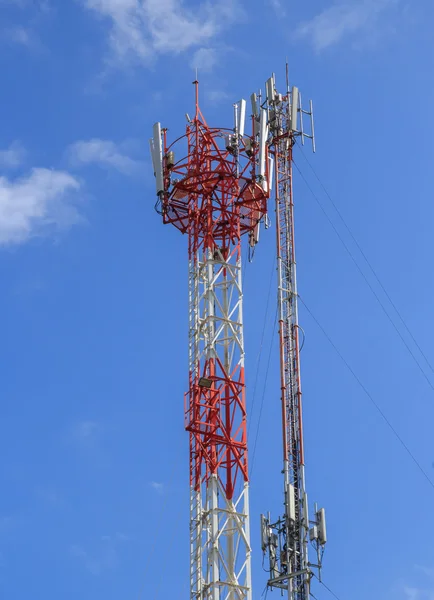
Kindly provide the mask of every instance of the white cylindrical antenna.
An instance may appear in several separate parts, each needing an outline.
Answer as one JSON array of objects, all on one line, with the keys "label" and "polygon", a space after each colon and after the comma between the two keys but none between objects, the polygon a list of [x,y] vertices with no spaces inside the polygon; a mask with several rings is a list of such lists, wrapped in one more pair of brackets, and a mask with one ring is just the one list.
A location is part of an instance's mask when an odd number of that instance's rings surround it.
[{"label": "white cylindrical antenna", "polygon": [[298,115],[299,95],[299,91],[297,87],[293,86],[292,90],[291,101],[291,131],[298,131]]},{"label": "white cylindrical antenna", "polygon": [[311,99],[310,102],[310,109],[311,125],[312,145],[312,149],[315,154],[316,149],[315,140],[314,120],[313,111],[313,104]]},{"label": "white cylindrical antenna", "polygon": [[238,132],[241,139],[244,135],[245,126],[246,108],[246,101],[242,98],[239,103],[239,111],[238,128]]},{"label": "white cylindrical antenna", "polygon": [[265,109],[261,109],[260,114],[260,121],[259,144],[259,174],[263,182],[266,174],[266,153],[267,131],[268,128],[267,123],[267,112]]},{"label": "white cylindrical antenna", "polygon": [[254,117],[258,117],[259,115],[257,101],[257,97],[256,93],[252,93],[250,97],[251,101],[251,105],[252,113]]},{"label": "white cylindrical antenna", "polygon": [[158,195],[164,191],[163,166],[162,163],[162,149],[161,128],[161,124],[158,122],[153,125],[153,141],[155,166],[156,184],[156,190]]},{"label": "white cylindrical antenna", "polygon": [[268,164],[268,176],[269,190],[271,191],[273,187],[273,180],[274,162],[274,158],[270,156],[269,155]]}]

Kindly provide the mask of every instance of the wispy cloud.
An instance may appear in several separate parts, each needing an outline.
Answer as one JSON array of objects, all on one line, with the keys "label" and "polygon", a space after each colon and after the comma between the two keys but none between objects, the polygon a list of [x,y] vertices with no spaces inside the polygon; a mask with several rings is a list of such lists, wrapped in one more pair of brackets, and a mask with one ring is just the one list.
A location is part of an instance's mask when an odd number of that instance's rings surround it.
[{"label": "wispy cloud", "polygon": [[139,169],[141,163],[131,158],[121,150],[119,146],[112,141],[95,138],[88,140],[84,140],[78,141],[70,146],[68,150],[69,161],[72,166],[88,165],[93,164],[103,167],[108,167],[113,168],[123,174],[130,175]]},{"label": "wispy cloud", "polygon": [[49,231],[67,228],[79,222],[81,219],[74,203],[76,192],[81,188],[78,180],[67,172],[35,167],[28,175],[12,180],[6,177],[0,177],[0,245],[20,244],[35,236],[42,235]]},{"label": "wispy cloud", "polygon": [[339,42],[346,37],[353,35],[365,29],[374,27],[382,13],[397,4],[400,0],[337,0],[334,4],[317,15],[311,20],[300,25],[297,29],[297,36],[305,39],[311,43],[316,51],[321,51]]},{"label": "wispy cloud", "polygon": [[13,169],[18,167],[22,164],[24,160],[26,155],[26,151],[22,145],[19,141],[15,141],[10,144],[8,148],[3,150],[0,149],[0,168]]},{"label": "wispy cloud", "polygon": [[151,481],[149,484],[158,494],[162,494],[164,490],[164,484],[160,482]]},{"label": "wispy cloud", "polygon": [[416,569],[421,572],[427,577],[433,580],[434,582],[434,569],[433,567],[429,567],[418,565],[416,565]]},{"label": "wispy cloud", "polygon": [[28,0],[0,0],[0,5],[2,4],[9,5],[13,5],[22,8],[26,5]]},{"label": "wispy cloud", "polygon": [[206,72],[211,71],[216,65],[218,61],[218,53],[216,49],[212,48],[205,48],[203,47],[195,51],[190,62],[190,66],[193,68],[197,68],[199,72],[203,71]]},{"label": "wispy cloud", "polygon": [[29,7],[45,12],[50,9],[51,6],[49,0],[0,0],[0,5],[2,4],[11,5],[15,6],[19,8],[25,8]]},{"label": "wispy cloud", "polygon": [[47,505],[51,508],[57,508],[62,505],[63,501],[62,497],[56,489],[52,486],[40,485],[35,490],[35,495],[43,504]]},{"label": "wispy cloud", "polygon": [[215,104],[219,104],[227,100],[229,97],[228,93],[222,90],[206,90],[205,95],[206,98],[209,103]]},{"label": "wispy cloud", "polygon": [[88,571],[93,575],[97,576],[108,570],[111,570],[117,567],[119,563],[119,545],[130,540],[129,536],[121,533],[118,533],[113,536],[102,536],[98,543],[93,543],[90,549],[81,544],[75,544],[70,547],[70,552],[72,556],[80,560]]},{"label": "wispy cloud", "polygon": [[19,22],[12,20],[9,25],[6,25],[6,19],[3,19],[2,27],[0,31],[0,40],[7,43],[20,45],[33,50],[42,51],[44,47],[37,33],[40,22],[46,18],[51,11],[51,5],[49,0],[0,0],[0,5],[4,4],[16,7],[21,11],[16,13],[16,17],[20,15]]},{"label": "wispy cloud", "polygon": [[[415,565],[415,569],[419,572],[417,579],[417,585],[404,585],[402,588],[402,597],[406,600],[434,600],[434,568],[425,566]],[[425,582],[420,580],[425,578]]]},{"label": "wispy cloud", "polygon": [[405,600],[434,600],[434,590],[425,589],[416,587],[405,586],[403,591]]},{"label": "wispy cloud", "polygon": [[10,516],[1,516],[0,519],[0,534],[4,532],[9,530],[12,526],[14,522],[14,519]]},{"label": "wispy cloud", "polygon": [[221,0],[216,4],[204,2],[194,9],[186,7],[182,0],[102,0],[81,0],[84,6],[108,20],[110,26],[109,41],[113,58],[124,63],[133,60],[148,64],[156,55],[167,53],[178,54],[191,48],[206,45],[226,28],[241,18],[242,12],[237,0]]},{"label": "wispy cloud", "polygon": [[286,16],[286,11],[284,7],[284,3],[280,0],[268,0],[269,3],[272,8],[280,18]]},{"label": "wispy cloud", "polygon": [[75,440],[81,441],[86,440],[90,440],[99,432],[101,428],[100,424],[94,421],[88,420],[84,420],[74,425],[72,429],[72,434]]},{"label": "wispy cloud", "polygon": [[20,25],[21,26],[13,26],[8,29],[4,30],[3,36],[6,41],[28,47],[33,46],[35,43],[33,32],[29,29]]}]

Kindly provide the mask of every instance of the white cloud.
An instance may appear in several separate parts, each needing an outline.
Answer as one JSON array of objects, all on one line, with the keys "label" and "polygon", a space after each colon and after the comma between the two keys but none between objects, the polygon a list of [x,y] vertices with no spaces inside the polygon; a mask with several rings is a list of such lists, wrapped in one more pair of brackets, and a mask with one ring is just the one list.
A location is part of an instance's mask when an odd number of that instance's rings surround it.
[{"label": "white cloud", "polygon": [[120,148],[112,141],[95,138],[86,141],[82,140],[71,145],[68,151],[70,161],[72,165],[76,166],[90,164],[96,164],[100,166],[108,166],[115,169],[124,174],[132,174],[140,165],[139,161],[134,160],[122,152]]},{"label": "white cloud", "polygon": [[73,429],[73,436],[78,440],[88,440],[94,436],[100,430],[100,426],[97,422],[93,421],[83,421],[76,424]]},{"label": "white cloud", "polygon": [[0,0],[0,4],[8,4],[17,6],[19,8],[25,8],[29,6],[29,5],[33,8],[38,9],[42,11],[46,11],[50,9],[50,4],[49,0]]},{"label": "white cloud", "polygon": [[228,93],[222,90],[206,90],[205,93],[206,98],[209,103],[215,104],[219,104],[227,100],[229,97]]},{"label": "white cloud", "polygon": [[35,490],[35,494],[37,498],[47,505],[53,508],[58,507],[62,504],[62,498],[58,491],[54,488],[50,486],[38,486]]},{"label": "white cloud", "polygon": [[96,12],[101,16],[109,20],[110,26],[109,40],[112,52],[116,59],[124,62],[132,59],[147,63],[157,54],[171,53],[176,54],[207,43],[224,29],[240,19],[242,12],[236,0],[220,0],[214,3],[204,2],[196,9],[187,8],[180,0],[81,0],[85,7]]},{"label": "white cloud", "polygon": [[118,559],[116,550],[114,546],[109,540],[102,538],[102,543],[100,548],[93,554],[88,551],[81,545],[73,545],[70,549],[71,554],[81,560],[88,571],[94,575],[99,575],[104,571],[112,569],[117,566]]},{"label": "white cloud", "polygon": [[193,68],[197,68],[199,72],[205,72],[210,71],[214,68],[218,61],[218,56],[216,50],[212,48],[200,48],[194,53],[189,65]]},{"label": "white cloud", "polygon": [[281,0],[269,0],[269,3],[272,8],[280,18],[286,16],[286,12],[284,8],[284,6]]},{"label": "white cloud", "polygon": [[[434,569],[431,567],[427,567],[419,565],[415,565],[415,568],[419,573],[417,580],[417,586],[411,585],[404,585],[402,588],[402,597],[406,600],[434,600],[434,591],[432,583],[434,579]],[[427,582],[421,581],[421,574],[425,577],[426,581]]]},{"label": "white cloud", "polygon": [[10,529],[14,522],[13,518],[10,516],[1,516],[0,519],[0,533],[2,533]]},{"label": "white cloud", "polygon": [[10,29],[7,36],[10,41],[20,44],[24,46],[28,46],[32,45],[33,41],[31,31],[21,26],[17,26]]},{"label": "white cloud", "polygon": [[429,578],[434,580],[434,568],[420,565],[416,565],[415,568]]},{"label": "white cloud", "polygon": [[24,7],[27,2],[27,0],[0,0],[0,4],[6,4],[15,5],[19,7]]},{"label": "white cloud", "polygon": [[301,24],[297,30],[297,35],[308,40],[312,44],[316,51],[320,51],[330,46],[339,42],[345,37],[349,35],[354,34],[366,28],[374,26],[382,12],[396,4],[398,0],[340,0],[335,2],[332,6],[324,10],[309,21]]},{"label": "white cloud", "polygon": [[130,541],[130,537],[122,533],[118,533],[113,536],[105,535],[101,537],[98,543],[93,543],[93,547],[90,551],[82,545],[75,544],[70,547],[70,554],[82,561],[86,569],[91,573],[96,576],[101,574],[105,571],[115,569],[119,563],[119,547],[122,543]]},{"label": "white cloud", "polygon": [[153,481],[149,483],[151,484],[150,485],[157,493],[162,494],[164,490],[164,484],[159,482],[155,482]]},{"label": "white cloud", "polygon": [[434,590],[425,589],[407,586],[405,586],[403,590],[404,594],[405,600],[434,600]]},{"label": "white cloud", "polygon": [[79,181],[67,172],[35,167],[28,175],[12,181],[6,177],[0,177],[0,245],[9,245],[22,243],[35,236],[43,234],[47,230],[68,228],[81,220],[77,210],[73,203],[73,193],[80,189]]},{"label": "white cloud", "polygon": [[13,141],[7,149],[3,150],[0,149],[0,168],[16,168],[22,164],[24,160],[26,152],[23,146],[17,141]]}]

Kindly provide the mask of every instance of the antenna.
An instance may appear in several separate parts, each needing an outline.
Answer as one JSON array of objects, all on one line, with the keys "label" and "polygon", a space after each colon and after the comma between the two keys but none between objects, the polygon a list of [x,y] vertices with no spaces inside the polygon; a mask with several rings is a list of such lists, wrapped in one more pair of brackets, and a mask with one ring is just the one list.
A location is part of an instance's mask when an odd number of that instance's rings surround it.
[{"label": "antenna", "polygon": [[273,73],[272,75],[266,82],[266,97],[268,104],[273,104],[274,100],[275,84],[275,77]]},{"label": "antenna", "polygon": [[156,180],[156,190],[158,195],[164,192],[163,166],[162,165],[162,151],[161,128],[161,124],[158,122],[153,125],[153,160],[155,172]]},{"label": "antenna", "polygon": [[256,93],[252,93],[250,97],[251,101],[251,103],[252,113],[254,117],[258,117],[259,115],[257,101],[258,100],[257,97]]},{"label": "antenna", "polygon": [[154,177],[156,174],[155,160],[154,153],[154,145],[153,140],[151,137],[149,140],[150,151],[152,162],[154,174]]},{"label": "antenna", "polygon": [[311,99],[310,102],[310,107],[311,127],[311,133],[312,145],[312,149],[314,153],[316,152],[315,137],[314,123],[313,108],[313,103]]},{"label": "antenna", "polygon": [[293,86],[292,90],[291,105],[291,127],[292,131],[298,131],[297,122],[298,124],[298,111],[299,95],[299,91],[297,87]]},{"label": "antenna", "polygon": [[265,179],[266,171],[266,144],[268,135],[267,112],[265,109],[261,109],[260,114],[260,121],[259,144],[259,175],[261,179],[261,183],[263,183]]},{"label": "antenna", "polygon": [[239,111],[238,126],[238,130],[239,136],[241,139],[244,135],[245,126],[246,106],[246,101],[242,98],[239,103]]},{"label": "antenna", "polygon": [[273,187],[273,180],[274,162],[274,158],[271,156],[270,155],[268,161],[269,165],[268,172],[268,176],[269,190],[271,191]]}]

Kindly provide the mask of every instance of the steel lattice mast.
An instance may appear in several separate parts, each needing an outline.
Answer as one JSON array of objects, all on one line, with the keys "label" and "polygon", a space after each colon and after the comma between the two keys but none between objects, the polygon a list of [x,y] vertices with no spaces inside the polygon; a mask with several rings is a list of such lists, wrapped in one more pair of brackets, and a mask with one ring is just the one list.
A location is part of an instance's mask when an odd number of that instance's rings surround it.
[{"label": "steel lattice mast", "polygon": [[[244,135],[245,100],[236,105],[234,130],[212,128],[207,125],[198,105],[198,84],[196,80],[196,113],[192,120],[187,116],[186,134],[171,145],[167,144],[166,131],[155,125],[151,147],[158,197],[157,207],[165,223],[172,224],[188,236],[189,272],[189,389],[185,399],[186,428],[190,438],[190,482],[191,490],[190,523],[191,560],[190,564],[191,600],[251,600],[251,555],[249,523],[248,474],[242,304],[241,236],[248,233],[250,243],[254,244],[260,220],[266,214],[269,178],[266,140],[263,135],[256,136],[254,119],[252,136]],[[184,157],[179,160],[175,158],[175,147]]]},{"label": "steel lattice mast", "polygon": [[[261,517],[262,550],[268,553],[270,569],[269,587],[286,588],[289,600],[309,600],[311,579],[316,570],[320,578],[322,556],[326,538],[325,511],[315,508],[314,520],[309,520],[305,478],[302,412],[302,395],[300,373],[300,351],[297,298],[297,286],[294,229],[293,177],[292,170],[293,148],[297,138],[303,143],[306,136],[311,139],[314,147],[313,112],[311,102],[309,111],[303,111],[301,103],[301,96],[296,86],[290,91],[288,83],[285,96],[276,91],[274,74],[266,83],[266,96],[261,109],[267,113],[268,145],[276,166],[275,184],[279,337],[280,379],[282,418],[284,494],[284,514],[275,522],[269,515]],[[311,132],[307,135],[303,128],[303,115],[310,115]],[[316,551],[316,560],[312,563],[309,559],[309,540]]]}]

